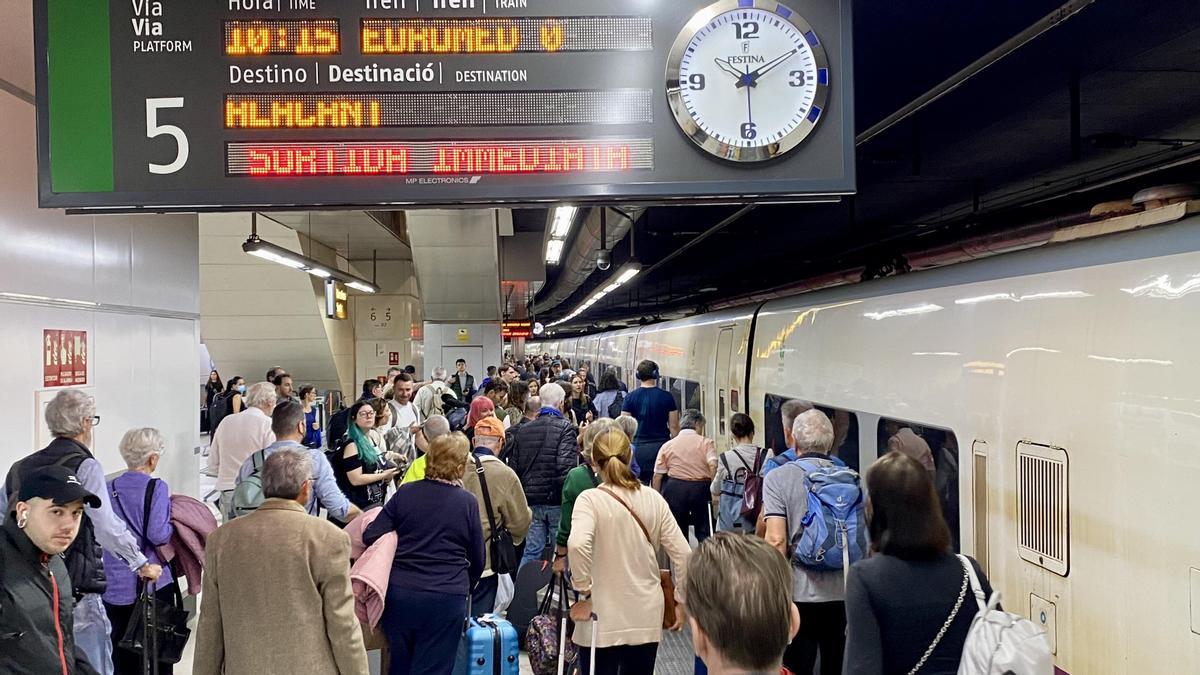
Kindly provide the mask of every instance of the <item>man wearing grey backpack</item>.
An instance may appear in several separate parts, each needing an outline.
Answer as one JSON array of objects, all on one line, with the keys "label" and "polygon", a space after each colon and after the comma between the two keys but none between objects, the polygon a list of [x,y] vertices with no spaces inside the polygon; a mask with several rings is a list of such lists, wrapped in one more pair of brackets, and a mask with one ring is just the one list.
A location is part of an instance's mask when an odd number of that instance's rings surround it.
[{"label": "man wearing grey backpack", "polygon": [[237,482],[234,490],[232,511],[238,516],[254,511],[264,500],[260,475],[265,459],[278,450],[288,448],[307,454],[311,459],[313,471],[312,486],[307,500],[306,509],[310,515],[318,515],[320,508],[324,508],[333,519],[348,523],[362,513],[357,506],[351,504],[345,494],[338,488],[333,470],[326,456],[321,450],[307,447],[302,444],[306,431],[306,421],[303,405],[288,398],[276,405],[271,416],[272,430],[276,438],[275,442],[250,456],[242,465],[237,475]]},{"label": "man wearing grey backpack", "polygon": [[794,421],[792,430],[797,458],[777,468],[764,478],[763,495],[763,516],[766,527],[766,541],[784,555],[793,567],[793,599],[800,614],[800,629],[784,652],[783,665],[793,673],[810,675],[820,654],[820,675],[839,675],[842,671],[846,623],[844,578],[841,569],[821,569],[802,564],[795,553],[805,530],[805,517],[809,510],[809,491],[807,473],[836,468],[828,456],[835,438],[831,421],[820,410],[812,409],[799,415]]}]

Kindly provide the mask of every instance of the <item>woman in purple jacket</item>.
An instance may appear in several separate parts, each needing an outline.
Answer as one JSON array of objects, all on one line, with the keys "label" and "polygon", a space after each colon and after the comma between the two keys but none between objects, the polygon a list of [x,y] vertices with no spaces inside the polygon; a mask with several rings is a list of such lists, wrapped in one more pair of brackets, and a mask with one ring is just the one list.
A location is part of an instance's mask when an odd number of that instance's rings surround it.
[{"label": "woman in purple jacket", "polygon": [[[155,548],[169,542],[172,536],[170,491],[165,482],[151,477],[157,466],[165,444],[161,433],[153,427],[127,430],[120,443],[119,450],[129,469],[107,483],[108,497],[112,502],[114,512],[123,519],[133,537],[141,543],[143,553],[149,561],[163,566],[163,572],[156,585],[156,595],[170,603],[176,591],[171,570],[165,565]],[[142,668],[141,654],[118,647],[131,619],[138,594],[138,577],[123,562],[105,550],[104,559],[107,588],[102,597],[112,628],[114,675],[140,675]],[[146,495],[153,480],[153,486],[148,521],[145,515]],[[159,662],[159,672],[164,675],[172,673],[171,664]]]}]

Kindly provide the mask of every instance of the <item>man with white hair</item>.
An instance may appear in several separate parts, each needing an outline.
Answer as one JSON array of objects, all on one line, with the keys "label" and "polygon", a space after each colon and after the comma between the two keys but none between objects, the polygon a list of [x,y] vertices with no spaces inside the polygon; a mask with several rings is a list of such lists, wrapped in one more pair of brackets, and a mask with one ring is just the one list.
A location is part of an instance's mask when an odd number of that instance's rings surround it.
[{"label": "man with white hair", "polygon": [[[471,459],[464,468],[463,487],[474,495],[478,501],[483,540],[486,544],[499,524],[507,529],[515,546],[525,540],[531,523],[532,513],[528,506],[522,486],[514,471],[497,458],[506,438],[503,424],[496,417],[484,417],[475,425]],[[485,570],[472,592],[472,607],[475,614],[494,611],[500,573],[515,573],[516,569],[497,569],[493,546],[485,546]]]},{"label": "man with white hair", "polygon": [[217,475],[216,489],[220,491],[219,510],[227,520],[233,518],[232,500],[239,470],[243,464],[252,454],[273,444],[276,438],[272,430],[272,413],[277,401],[276,387],[270,382],[260,382],[251,386],[246,394],[247,408],[241,412],[224,419],[213,438],[209,450],[209,473]]},{"label": "man with white hair", "polygon": [[792,554],[804,530],[803,520],[809,509],[805,477],[808,471],[836,466],[829,456],[834,440],[833,426],[827,416],[819,410],[811,409],[796,416],[792,429],[797,459],[778,467],[763,480],[763,516],[766,526],[766,541],[793,563],[793,598],[800,615],[800,629],[784,653],[783,665],[793,673],[812,673],[819,652],[822,675],[841,674],[846,628],[843,575],[839,570],[816,570],[797,564]]},{"label": "man with white hair", "polygon": [[[125,524],[113,511],[111,501],[106,498],[97,506],[87,505],[78,534],[64,555],[77,601],[74,611],[74,631],[76,644],[99,674],[113,674],[111,627],[100,596],[107,587],[101,550],[106,550],[144,579],[157,580],[161,574],[161,566],[149,562]],[[50,466],[67,467],[87,491],[95,495],[108,495],[104,470],[92,454],[93,430],[101,419],[96,415],[94,399],[80,390],[68,389],[59,392],[46,408],[45,420],[54,439],[47,447],[24,458],[11,467],[0,495],[0,519],[7,517],[10,506],[15,504],[22,480],[36,470]]]},{"label": "man with white hair", "polygon": [[580,463],[576,427],[562,416],[566,393],[560,385],[552,382],[539,390],[541,408],[536,419],[521,425],[515,432],[515,441],[505,460],[516,473],[522,484],[527,502],[532,510],[533,516],[521,565],[541,558],[546,547],[553,547],[561,515],[561,499],[562,489],[567,473]]},{"label": "man with white hair", "polygon": [[222,525],[207,540],[202,602],[198,623],[193,673],[197,675],[220,675],[224,673],[325,673],[343,675],[367,675],[369,670],[360,627],[355,613],[348,561],[351,554],[350,537],[327,520],[310,517],[306,512],[313,469],[308,451],[301,447],[279,449],[265,459],[260,474],[265,501],[253,512]]},{"label": "man with white hair", "polygon": [[422,417],[426,419],[434,415],[444,415],[443,401],[442,396],[448,393],[457,398],[451,388],[446,382],[447,370],[440,366],[433,369],[430,382],[418,390],[416,398],[416,405]]}]

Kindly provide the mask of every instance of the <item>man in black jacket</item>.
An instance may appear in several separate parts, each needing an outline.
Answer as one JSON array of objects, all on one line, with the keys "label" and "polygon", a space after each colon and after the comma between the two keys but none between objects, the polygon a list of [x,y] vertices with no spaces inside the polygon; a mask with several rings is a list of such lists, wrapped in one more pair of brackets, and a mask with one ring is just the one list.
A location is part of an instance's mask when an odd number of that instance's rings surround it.
[{"label": "man in black jacket", "polygon": [[86,489],[72,471],[63,466],[51,465],[31,472],[24,480],[0,529],[0,672],[16,675],[42,675],[46,673],[61,673],[65,675],[92,675],[96,672],[75,645],[72,619],[75,602],[69,573],[61,555],[78,535],[85,505],[97,509],[102,501]]},{"label": "man in black jacket", "polygon": [[521,564],[541,558],[546,547],[553,547],[561,513],[561,493],[566,474],[579,463],[577,433],[573,424],[564,418],[562,411],[566,393],[560,385],[551,383],[542,387],[539,393],[542,406],[537,418],[520,425],[515,434],[515,442],[506,460],[520,480],[533,515]]}]

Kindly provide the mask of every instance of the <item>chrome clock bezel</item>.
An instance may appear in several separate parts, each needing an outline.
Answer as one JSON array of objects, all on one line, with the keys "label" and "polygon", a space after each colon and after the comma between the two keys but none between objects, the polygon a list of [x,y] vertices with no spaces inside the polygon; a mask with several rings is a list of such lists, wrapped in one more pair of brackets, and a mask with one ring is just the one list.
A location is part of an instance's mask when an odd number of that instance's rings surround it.
[{"label": "chrome clock bezel", "polygon": [[[823,44],[809,23],[793,9],[775,0],[720,0],[696,13],[678,35],[668,56],[666,76],[668,102],[676,122],[685,135],[695,144],[713,156],[734,162],[747,163],[767,161],[786,154],[803,143],[816,127],[825,111],[831,78],[827,57]],[[717,140],[701,129],[689,113],[683,101],[680,79],[680,68],[685,51],[697,33],[719,15],[742,9],[757,9],[771,13],[790,23],[804,35],[813,54],[818,74],[823,70],[827,74],[824,83],[818,77],[813,101],[808,114],[794,130],[776,142],[754,147],[735,146]],[[779,8],[785,9],[789,15],[780,14]]]}]

